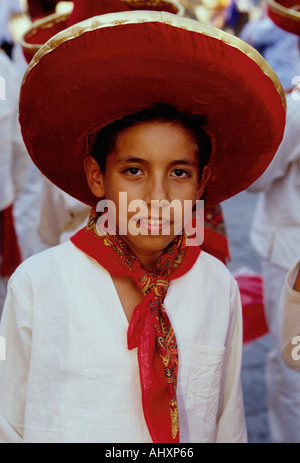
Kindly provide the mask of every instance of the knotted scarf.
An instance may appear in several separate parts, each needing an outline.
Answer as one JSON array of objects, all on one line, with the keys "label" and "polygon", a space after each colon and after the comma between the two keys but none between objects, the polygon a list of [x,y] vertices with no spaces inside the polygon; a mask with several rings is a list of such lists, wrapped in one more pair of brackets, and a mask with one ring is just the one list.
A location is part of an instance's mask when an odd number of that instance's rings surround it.
[{"label": "knotted scarf", "polygon": [[155,270],[151,272],[145,270],[137,257],[121,237],[117,234],[102,233],[97,226],[97,221],[100,215],[92,209],[87,226],[74,235],[71,239],[74,245],[94,259],[114,277],[131,277],[145,297],[135,308],[129,324],[127,335],[128,349],[137,348],[144,417],[150,434],[154,443],[179,443],[179,422],[176,393],[178,369],[178,349],[175,334],[169,318],[163,304],[171,280],[180,277],[190,270],[199,256],[200,250],[199,246],[186,246],[186,235],[178,235],[166,249],[163,255],[157,260]]}]

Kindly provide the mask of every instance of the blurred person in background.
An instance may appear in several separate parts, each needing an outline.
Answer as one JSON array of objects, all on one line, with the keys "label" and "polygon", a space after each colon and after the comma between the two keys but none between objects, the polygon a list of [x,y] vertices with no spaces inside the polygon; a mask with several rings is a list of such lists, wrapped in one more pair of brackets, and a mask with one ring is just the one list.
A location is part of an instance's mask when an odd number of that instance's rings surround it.
[{"label": "blurred person in background", "polygon": [[293,268],[289,272],[287,276],[280,303],[279,316],[281,327],[281,343],[283,359],[287,366],[300,372],[300,258]]},{"label": "blurred person in background", "polygon": [[12,17],[23,12],[23,9],[20,0],[0,0],[0,46],[6,53],[11,59],[14,46],[14,42],[12,34],[9,25]]},{"label": "blurred person in background", "polygon": [[294,92],[286,93],[287,105],[287,115],[286,126],[283,140],[272,162],[263,174],[247,191],[261,193],[254,216],[250,237],[253,246],[263,259],[262,270],[264,285],[266,316],[273,345],[267,357],[266,372],[266,380],[268,396],[268,410],[271,438],[273,443],[300,443],[300,379],[299,372],[292,370],[285,365],[281,356],[281,324],[278,314],[278,304],[288,271],[295,263],[295,256],[300,255],[300,140],[299,136],[300,102],[295,96]]},{"label": "blurred person in background", "polygon": [[1,316],[5,296],[7,280],[22,260],[21,253],[15,228],[16,226],[13,211],[13,206],[23,187],[27,173],[29,158],[21,136],[20,128],[17,118],[17,114],[19,87],[17,76],[13,63],[6,55],[4,51],[0,49],[0,84],[2,89],[0,103],[0,215],[0,314]]},{"label": "blurred person in background", "polygon": [[266,3],[263,3],[261,15],[259,18],[250,20],[244,27],[240,34],[240,38],[255,48],[272,67],[278,76],[285,91],[291,90],[293,78],[300,75],[300,61],[299,38],[296,34],[287,31],[276,25],[268,15]]}]

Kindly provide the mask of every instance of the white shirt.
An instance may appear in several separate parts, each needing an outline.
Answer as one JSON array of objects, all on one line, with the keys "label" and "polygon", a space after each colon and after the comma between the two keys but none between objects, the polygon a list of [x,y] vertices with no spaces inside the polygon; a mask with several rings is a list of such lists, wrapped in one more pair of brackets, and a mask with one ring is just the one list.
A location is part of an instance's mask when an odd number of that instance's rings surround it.
[{"label": "white shirt", "polygon": [[287,115],[286,126],[283,140],[273,160],[264,173],[248,190],[255,193],[261,192],[255,213],[250,237],[253,246],[260,255],[274,264],[286,270],[290,269],[294,264],[295,256],[300,255],[300,140],[299,136],[300,122],[300,100],[293,99],[293,94],[287,94]]},{"label": "white shirt", "polygon": [[[95,261],[76,248],[70,241],[30,258],[20,266],[10,280],[7,299],[2,318],[0,334],[7,342],[7,357],[0,364],[0,442],[53,443],[70,442],[143,443],[152,442],[143,416],[136,349],[129,351],[127,347],[127,334],[128,322],[109,273]],[[203,251],[192,269],[182,277],[171,282],[165,301],[165,306],[176,334],[180,357],[177,395],[182,442],[246,442],[246,432],[240,376],[242,344],[241,307],[237,283],[223,264]]]},{"label": "white shirt", "polygon": [[300,261],[299,260],[288,273],[280,302],[279,309],[281,324],[281,337],[282,355],[285,362],[290,367],[300,371],[300,292],[293,289],[296,277],[300,268]]}]

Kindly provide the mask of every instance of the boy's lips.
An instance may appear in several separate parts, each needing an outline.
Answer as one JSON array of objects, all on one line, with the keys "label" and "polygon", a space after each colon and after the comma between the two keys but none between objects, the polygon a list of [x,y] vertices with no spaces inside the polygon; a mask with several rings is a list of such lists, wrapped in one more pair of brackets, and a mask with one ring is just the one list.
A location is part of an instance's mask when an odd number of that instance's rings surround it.
[{"label": "boy's lips", "polygon": [[162,225],[167,223],[169,224],[171,223],[170,220],[168,220],[160,218],[138,218],[139,222],[148,223],[150,225],[157,225],[155,226]]},{"label": "boy's lips", "polygon": [[163,218],[155,217],[157,218],[149,217],[135,217],[135,221],[139,224],[140,228],[144,229],[145,230],[149,233],[157,234],[168,228],[170,229],[170,227],[173,223],[174,222]]}]

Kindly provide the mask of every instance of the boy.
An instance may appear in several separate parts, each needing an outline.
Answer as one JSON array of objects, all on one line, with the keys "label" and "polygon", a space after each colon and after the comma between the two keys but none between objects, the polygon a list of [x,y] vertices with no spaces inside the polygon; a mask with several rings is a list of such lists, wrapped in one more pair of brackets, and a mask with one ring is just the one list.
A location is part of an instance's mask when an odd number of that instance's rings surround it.
[{"label": "boy", "polygon": [[[237,285],[224,265],[189,242],[180,213],[187,201],[195,205],[201,197],[214,205],[245,188],[261,174],[272,158],[281,140],[285,118],[284,99],[281,87],[272,71],[252,49],[228,35],[171,14],[137,12],[103,15],[76,25],[53,38],[38,53],[29,67],[21,92],[20,119],[25,141],[32,157],[47,177],[66,192],[93,207],[88,225],[68,242],[31,258],[17,270],[11,280],[0,332],[7,342],[7,359],[0,365],[1,440],[10,442],[246,442],[246,434],[240,379],[242,333],[240,303]],[[116,232],[104,233],[100,223],[104,213],[103,198],[116,209]],[[129,207],[137,200],[147,208],[137,217]],[[167,220],[164,214],[171,204],[177,204]],[[135,234],[129,226],[135,222],[141,233]],[[214,106],[222,96],[224,102],[215,110]],[[120,203],[120,193],[126,194],[126,202]],[[36,116],[28,119],[27,111]],[[264,126],[259,118],[264,113]]]}]

